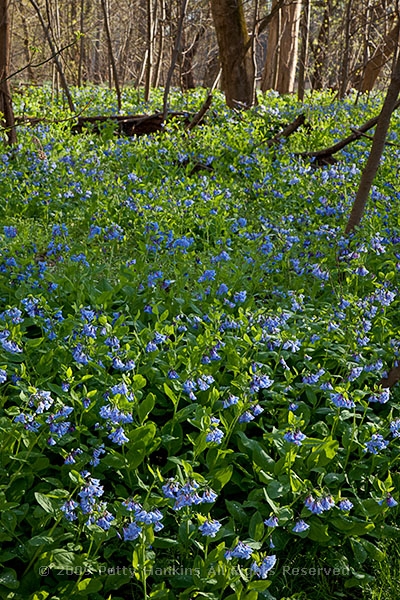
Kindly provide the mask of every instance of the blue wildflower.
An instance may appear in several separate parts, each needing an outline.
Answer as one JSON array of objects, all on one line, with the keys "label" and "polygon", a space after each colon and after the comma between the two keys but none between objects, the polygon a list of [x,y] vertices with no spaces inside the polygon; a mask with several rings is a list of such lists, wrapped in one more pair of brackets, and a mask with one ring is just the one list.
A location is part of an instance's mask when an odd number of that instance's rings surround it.
[{"label": "blue wildflower", "polygon": [[246,559],[250,558],[251,555],[253,551],[251,547],[247,545],[240,541],[238,543],[233,550],[229,550],[225,552],[225,558],[229,560],[231,560],[231,558],[239,558]]},{"label": "blue wildflower", "polygon": [[302,445],[302,441],[307,438],[306,437],[300,430],[295,430],[297,431],[287,431],[283,436],[285,440],[298,446]]},{"label": "blue wildflower", "polygon": [[69,500],[64,503],[60,508],[63,513],[68,521],[73,521],[77,519],[77,516],[75,512],[76,508],[79,506],[78,503],[73,500]]},{"label": "blue wildflower", "polygon": [[259,566],[255,561],[251,566],[251,570],[256,573],[257,576],[262,579],[266,579],[270,570],[272,570],[276,563],[276,555],[269,555],[271,556],[266,556],[263,560]]},{"label": "blue wildflower", "polygon": [[16,237],[17,235],[17,231],[16,227],[12,226],[3,226],[3,230],[5,237],[11,239]]},{"label": "blue wildflower", "polygon": [[310,526],[303,520],[301,519],[297,521],[295,525],[292,529],[293,532],[300,533],[306,531]]},{"label": "blue wildflower", "polygon": [[83,345],[79,342],[75,348],[74,348],[72,352],[74,360],[78,363],[78,364],[87,365],[89,361],[89,357],[84,353],[83,349]]},{"label": "blue wildflower", "polygon": [[129,438],[126,436],[122,427],[119,427],[113,432],[108,435],[108,438],[112,440],[115,443],[119,445],[123,445],[125,443],[129,441]]},{"label": "blue wildflower", "polygon": [[214,537],[215,537],[217,533],[221,527],[221,523],[216,520],[208,520],[205,522],[198,528],[200,532],[201,532],[203,536]]},{"label": "blue wildflower", "polygon": [[396,419],[396,420],[391,422],[390,425],[390,430],[394,438],[395,437],[400,437],[400,419]]},{"label": "blue wildflower", "polygon": [[274,515],[274,516],[269,517],[267,520],[264,520],[264,524],[268,527],[277,527],[279,522],[278,519],[278,517]]},{"label": "blue wildflower", "polygon": [[384,449],[388,446],[389,442],[385,440],[381,434],[373,434],[370,440],[364,444],[364,452],[369,452],[373,454],[378,454],[379,451]]},{"label": "blue wildflower", "polygon": [[198,279],[198,281],[199,283],[207,281],[212,281],[214,280],[216,275],[216,271],[214,270],[206,270]]},{"label": "blue wildflower", "polygon": [[138,525],[133,522],[128,525],[128,526],[123,528],[124,541],[133,541],[138,538],[142,530],[142,528]]},{"label": "blue wildflower", "polygon": [[382,505],[384,501],[389,508],[390,508],[394,507],[398,505],[398,502],[394,499],[390,493],[388,493],[385,498],[384,500],[379,501],[379,504]]},{"label": "blue wildflower", "polygon": [[342,499],[344,500],[341,500],[338,506],[340,510],[344,511],[348,511],[352,509],[354,505],[353,504],[350,500],[346,499]]}]

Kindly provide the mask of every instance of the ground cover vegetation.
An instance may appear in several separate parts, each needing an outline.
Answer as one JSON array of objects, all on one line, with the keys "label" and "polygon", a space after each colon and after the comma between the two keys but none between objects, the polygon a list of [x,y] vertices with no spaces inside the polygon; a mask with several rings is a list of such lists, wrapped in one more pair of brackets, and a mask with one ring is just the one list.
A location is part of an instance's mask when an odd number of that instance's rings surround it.
[{"label": "ground cover vegetation", "polygon": [[[72,134],[68,111],[44,89],[29,89],[14,101],[16,114],[43,114],[57,122],[18,127],[18,147],[3,147],[0,157],[0,381],[0,564],[0,597],[17,600],[129,598],[234,600],[353,598],[360,586],[375,598],[396,597],[390,578],[398,536],[400,406],[398,387],[382,387],[382,379],[397,364],[400,349],[398,298],[400,243],[398,167],[400,121],[394,114],[387,147],[361,228],[347,237],[343,232],[371,141],[363,137],[344,148],[334,164],[318,167],[296,154],[328,146],[379,112],[383,97],[348,97],[337,103],[330,92],[315,94],[303,103],[271,93],[260,96],[258,106],[242,114],[228,109],[218,94],[204,124],[185,134],[179,120],[168,121],[162,133],[136,138],[116,137],[112,124],[105,124],[99,133]],[[114,96],[104,89],[72,89],[75,105],[90,114],[116,113]],[[151,105],[141,105],[136,90],[124,89],[122,111],[128,115],[159,110],[163,94],[154,92]],[[196,112],[206,93],[200,90],[171,96],[171,109]],[[266,142],[302,111],[308,123],[282,143],[268,147]]]}]

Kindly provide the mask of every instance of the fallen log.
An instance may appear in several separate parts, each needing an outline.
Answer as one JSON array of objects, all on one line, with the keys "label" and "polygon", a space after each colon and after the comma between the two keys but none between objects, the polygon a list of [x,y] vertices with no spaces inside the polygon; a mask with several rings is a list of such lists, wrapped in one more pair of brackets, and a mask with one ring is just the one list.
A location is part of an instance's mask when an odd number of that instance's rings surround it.
[{"label": "fallen log", "polygon": [[40,123],[57,123],[69,121],[74,123],[70,129],[76,133],[82,133],[84,129],[89,128],[95,133],[100,133],[102,125],[109,122],[114,122],[116,126],[116,132],[120,135],[133,136],[137,136],[149,134],[156,132],[163,131],[165,122],[174,117],[182,118],[186,124],[190,122],[191,114],[184,112],[169,112],[165,120],[161,112],[150,115],[108,115],[86,116],[79,115],[73,117],[69,117],[63,121],[54,120],[38,117],[22,117],[16,120],[16,125],[30,125],[34,126]]},{"label": "fallen log", "polygon": [[268,139],[266,143],[267,146],[270,147],[276,144],[279,144],[282,138],[288,138],[292,133],[296,132],[299,128],[301,126],[305,123],[305,115],[302,113],[296,117],[295,120],[290,123],[279,133],[272,138]]},{"label": "fallen log", "polygon": [[[337,161],[332,156],[344,148],[349,144],[363,136],[366,132],[372,128],[377,124],[379,118],[379,114],[356,129],[353,129],[351,134],[342,140],[331,146],[317,151],[311,151],[296,153],[296,155],[308,158],[314,159],[314,164],[321,166],[325,164],[330,164]],[[400,105],[400,100],[395,103],[394,110],[396,110]]]},{"label": "fallen log", "polygon": [[126,115],[98,116],[87,117],[83,116],[78,116],[76,124],[72,127],[72,131],[76,133],[80,133],[89,126],[94,133],[99,133],[101,129],[101,125],[108,122],[112,122],[116,123],[116,129],[120,135],[133,136],[138,136],[163,131],[166,120],[173,117],[182,117],[186,122],[189,118],[187,113],[177,112],[168,114],[165,120],[162,113],[158,113],[150,115],[136,115],[132,116]]}]

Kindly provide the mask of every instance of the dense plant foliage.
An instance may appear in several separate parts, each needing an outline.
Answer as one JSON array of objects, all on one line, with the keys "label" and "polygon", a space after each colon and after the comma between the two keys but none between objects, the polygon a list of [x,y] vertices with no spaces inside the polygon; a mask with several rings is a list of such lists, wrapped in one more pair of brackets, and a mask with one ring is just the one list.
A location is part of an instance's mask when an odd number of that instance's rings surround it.
[{"label": "dense plant foliage", "polygon": [[[362,230],[347,238],[342,233],[370,142],[363,138],[342,152],[336,164],[317,169],[295,153],[328,145],[378,111],[380,98],[336,102],[327,94],[314,97],[303,106],[270,94],[254,110],[239,114],[228,111],[218,97],[206,124],[185,135],[179,121],[171,121],[162,134],[138,138],[117,138],[108,124],[99,134],[71,135],[69,115],[58,104],[49,105],[46,89],[27,91],[16,108],[19,112],[54,115],[60,121],[19,129],[19,148],[1,151],[0,313],[1,447],[0,489],[1,597],[25,600],[83,598],[245,599],[295,597],[295,592],[323,585],[327,595],[370,582],[372,562],[385,557],[379,542],[400,536],[396,525],[400,423],[398,388],[382,389],[380,380],[397,362],[400,348],[397,286],[400,263],[399,193],[397,179],[399,122],[394,120],[390,148],[382,164]],[[76,103],[94,112],[115,111],[110,92],[90,89],[75,91]],[[264,141],[305,109],[309,125],[278,146],[267,148]],[[203,91],[173,99],[173,107],[194,112],[202,103]],[[136,104],[135,91],[125,91],[124,111],[137,113],[150,108]]]}]

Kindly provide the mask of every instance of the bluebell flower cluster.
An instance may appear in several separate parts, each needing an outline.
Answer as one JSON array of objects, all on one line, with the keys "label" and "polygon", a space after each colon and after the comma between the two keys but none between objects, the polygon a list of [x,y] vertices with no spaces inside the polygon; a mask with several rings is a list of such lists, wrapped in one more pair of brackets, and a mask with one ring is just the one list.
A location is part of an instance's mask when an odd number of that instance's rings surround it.
[{"label": "bluebell flower cluster", "polygon": [[231,550],[227,550],[224,555],[227,560],[231,560],[233,558],[246,559],[250,558],[252,553],[253,553],[253,549],[248,545],[240,541],[239,541],[237,545]]},{"label": "bluebell flower cluster", "polygon": [[199,531],[203,534],[201,535],[205,536],[214,538],[218,532],[221,527],[222,526],[220,522],[216,520],[208,520],[198,527]]},{"label": "bluebell flower cluster", "polygon": [[364,444],[364,451],[369,452],[373,454],[378,454],[382,450],[386,449],[389,443],[387,440],[385,440],[381,434],[373,434],[370,440]]},{"label": "bluebell flower cluster", "polygon": [[305,438],[306,440],[306,435],[304,434],[299,430],[290,430],[285,433],[283,437],[284,437],[285,441],[292,443],[298,446],[301,446]]},{"label": "bluebell flower cluster", "polygon": [[251,570],[256,574],[258,578],[265,579],[268,577],[268,573],[273,569],[275,565],[277,560],[276,555],[271,555],[265,557],[260,564],[253,562],[251,566]]},{"label": "bluebell flower cluster", "polygon": [[170,498],[175,501],[173,507],[174,510],[179,510],[186,506],[191,506],[206,503],[214,503],[217,498],[217,494],[209,488],[205,488],[201,495],[199,493],[200,486],[195,480],[189,480],[183,485],[173,479],[169,479],[162,487],[163,494],[166,498]]},{"label": "bluebell flower cluster", "polygon": [[214,417],[212,417],[210,427],[206,436],[206,441],[218,444],[220,444],[224,436],[224,435],[223,431],[218,427],[220,420]]},{"label": "bluebell flower cluster", "polygon": [[336,505],[331,495],[325,495],[321,497],[316,499],[310,494],[306,499],[304,504],[307,509],[314,514],[320,514],[331,509]]}]

